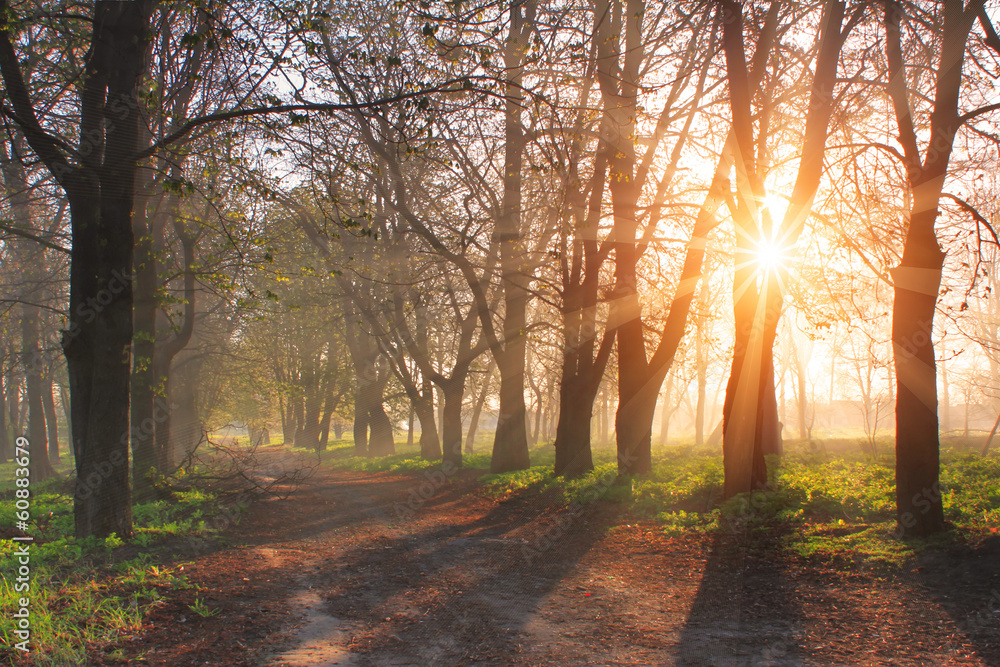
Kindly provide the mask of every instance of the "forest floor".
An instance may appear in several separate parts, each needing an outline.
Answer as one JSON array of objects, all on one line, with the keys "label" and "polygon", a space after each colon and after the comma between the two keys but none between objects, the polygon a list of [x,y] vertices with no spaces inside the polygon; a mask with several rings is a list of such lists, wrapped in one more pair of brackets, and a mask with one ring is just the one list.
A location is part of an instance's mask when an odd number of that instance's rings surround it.
[{"label": "forest floor", "polygon": [[456,474],[361,472],[320,467],[286,497],[253,503],[213,547],[183,555],[184,571],[194,588],[169,591],[148,613],[142,632],[123,646],[131,665],[421,665],[1000,665],[1000,539],[925,553],[900,566],[802,557],[783,548],[780,529],[666,535],[657,524],[636,518],[621,504],[600,499],[573,510],[536,493],[496,498],[482,491],[475,470]]}]

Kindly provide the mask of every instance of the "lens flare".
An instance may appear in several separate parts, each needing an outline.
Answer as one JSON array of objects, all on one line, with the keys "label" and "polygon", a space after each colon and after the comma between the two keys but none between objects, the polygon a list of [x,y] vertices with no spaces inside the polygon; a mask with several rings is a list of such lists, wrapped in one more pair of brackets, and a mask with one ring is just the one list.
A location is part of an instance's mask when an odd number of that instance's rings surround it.
[{"label": "lens flare", "polygon": [[774,240],[763,240],[758,243],[754,255],[755,262],[762,271],[776,271],[787,267],[788,258],[786,249]]}]

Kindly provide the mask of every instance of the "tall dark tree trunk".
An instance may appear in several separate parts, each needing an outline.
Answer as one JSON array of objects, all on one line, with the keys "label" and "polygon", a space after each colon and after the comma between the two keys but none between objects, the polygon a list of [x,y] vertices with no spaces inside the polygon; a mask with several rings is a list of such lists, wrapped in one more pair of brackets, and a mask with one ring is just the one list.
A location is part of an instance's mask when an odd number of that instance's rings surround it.
[{"label": "tall dark tree trunk", "polygon": [[905,536],[928,536],[945,528],[942,496],[939,484],[940,461],[936,371],[932,336],[934,314],[941,281],[944,254],[937,242],[935,223],[956,133],[962,124],[958,108],[962,84],[966,44],[973,25],[977,18],[995,32],[980,0],[972,0],[966,7],[960,0],[943,2],[943,22],[928,145],[922,160],[910,106],[900,27],[904,6],[894,1],[885,2],[885,19],[888,92],[894,108],[899,139],[905,157],[911,200],[908,224],[900,264],[892,270],[894,293],[892,332],[896,381],[896,490],[898,530]]},{"label": "tall dark tree trunk", "polygon": [[560,389],[560,415],[557,423],[554,447],[556,456],[554,474],[569,477],[578,477],[592,470],[594,466],[592,457],[591,438],[592,413],[600,378],[595,382],[583,383],[570,381],[568,386],[564,383]]},{"label": "tall dark tree trunk", "polygon": [[[650,171],[655,142],[648,147],[642,161],[638,162],[635,147],[638,112],[637,100],[644,56],[644,2],[600,0],[596,5],[597,79],[602,93],[603,107],[601,133],[609,148],[609,184],[614,222],[615,282],[608,325],[616,334],[618,349],[618,402],[615,419],[619,474],[644,474],[651,469],[651,431],[659,388],[670,369],[686,327],[686,322],[701,270],[707,235],[715,224],[715,212],[723,199],[722,185],[726,184],[730,150],[725,148],[707,197],[695,222],[678,285],[661,336],[651,359],[647,359],[645,334],[637,288],[637,264],[647,245],[647,238],[659,220],[659,206],[647,221],[643,238],[638,238],[637,204]],[[680,160],[682,147],[697,111],[691,107],[686,114],[685,125],[673,147],[667,169],[657,189],[657,202],[663,197]],[[704,58],[699,65],[691,58],[675,81],[676,86],[690,85],[697,74],[697,90],[703,90],[710,60]],[[690,45],[692,53],[700,52],[701,31],[696,30]],[[662,118],[676,111],[667,104]],[[715,32],[710,32],[709,42],[714,42]],[[654,136],[659,141],[662,131]]]},{"label": "tall dark tree trunk", "polygon": [[597,308],[599,296],[599,275],[606,256],[597,243],[598,231],[607,174],[607,147],[602,147],[598,152],[587,210],[584,215],[582,197],[576,213],[573,264],[563,268],[562,330],[565,338],[562,355],[559,388],[559,407],[555,430],[554,446],[556,457],[554,474],[570,477],[580,476],[593,469],[591,433],[594,405],[615,340],[614,329],[606,328],[599,343],[597,337]]},{"label": "tall dark tree trunk", "polygon": [[321,427],[321,417],[322,399],[318,379],[312,374],[304,399],[304,409],[303,442],[298,443],[302,446],[318,450]]},{"label": "tall dark tree trunk", "polygon": [[[892,274],[895,278],[892,335],[897,382],[896,417],[896,487],[898,522],[907,535],[930,535],[944,528],[943,506],[939,485],[940,462],[939,453],[939,430],[932,330],[944,254],[939,247],[932,228],[938,211],[936,196],[932,202],[921,202],[932,207],[921,211],[915,201],[902,261]],[[909,280],[912,275],[927,276],[926,283],[921,285],[922,280]]]},{"label": "tall dark tree trunk", "polygon": [[330,358],[326,375],[326,383],[323,410],[320,425],[320,432],[318,446],[318,451],[325,451],[329,443],[329,434],[333,415],[343,395],[338,394],[335,385],[335,373],[333,357],[333,349],[328,351]]},{"label": "tall dark tree trunk", "polygon": [[[145,67],[144,58],[153,3],[148,0],[132,2],[97,2],[94,6],[91,43],[79,82],[80,100],[79,146],[72,157],[80,162],[74,167],[61,145],[40,127],[20,66],[20,60],[11,40],[16,21],[6,22],[0,32],[0,64],[8,98],[29,144],[68,194],[72,232],[69,323],[63,336],[73,407],[72,432],[77,468],[74,510],[77,537],[132,536],[128,451],[132,326],[132,270],[133,236],[131,223],[138,142],[138,107],[135,87]],[[6,0],[0,2],[0,12],[11,11]]]}]

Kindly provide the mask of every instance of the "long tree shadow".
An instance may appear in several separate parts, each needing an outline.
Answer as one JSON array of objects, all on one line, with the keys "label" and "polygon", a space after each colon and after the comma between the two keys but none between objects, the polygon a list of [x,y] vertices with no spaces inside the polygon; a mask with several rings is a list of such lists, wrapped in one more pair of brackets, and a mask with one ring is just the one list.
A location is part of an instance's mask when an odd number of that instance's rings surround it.
[{"label": "long tree shadow", "polygon": [[721,529],[714,533],[698,590],[681,633],[676,652],[677,665],[801,665],[798,653],[797,626],[800,610],[793,594],[789,574],[782,565],[783,558],[773,558],[781,549],[781,530],[756,532],[744,527]]},{"label": "long tree shadow", "polygon": [[918,557],[917,582],[943,611],[950,617],[955,627],[950,640],[952,649],[963,654],[970,650],[987,665],[1000,665],[1000,537],[991,536],[974,547],[963,546],[941,551],[928,551]]},{"label": "long tree shadow", "polygon": [[[288,497],[290,504],[279,506],[275,503],[260,503],[251,509],[254,520],[253,527],[240,536],[242,543],[252,546],[275,545],[312,539],[343,527],[371,519],[386,521],[398,520],[401,507],[405,510],[409,496],[427,482],[425,478],[411,475],[389,477],[374,473],[349,479],[334,478],[321,480]],[[420,509],[429,509],[460,500],[474,484],[474,479],[481,471],[463,471],[455,480],[442,486],[421,504]]]},{"label": "long tree shadow", "polygon": [[[325,596],[330,614],[353,625],[352,650],[362,654],[394,655],[417,664],[514,664],[520,635],[542,601],[604,535],[602,527],[613,524],[619,511],[616,507],[600,501],[574,515],[556,512],[546,498],[500,502],[482,516],[456,516],[445,526],[413,517],[413,533],[373,540],[339,556],[321,576],[326,579]],[[445,491],[421,508],[429,513],[432,507],[446,503],[449,492]]]}]

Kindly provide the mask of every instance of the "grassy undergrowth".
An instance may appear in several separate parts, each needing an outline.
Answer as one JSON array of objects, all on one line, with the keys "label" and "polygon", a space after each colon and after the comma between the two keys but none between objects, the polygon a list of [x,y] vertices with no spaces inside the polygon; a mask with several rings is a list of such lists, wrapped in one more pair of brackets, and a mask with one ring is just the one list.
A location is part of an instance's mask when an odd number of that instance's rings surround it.
[{"label": "grassy undergrowth", "polygon": [[[947,518],[957,529],[933,541],[903,540],[895,536],[894,463],[890,454],[874,459],[837,443],[818,451],[790,441],[783,458],[770,461],[770,489],[723,501],[723,462],[719,452],[674,445],[654,448],[652,473],[639,479],[617,480],[614,448],[594,449],[595,470],[577,480],[553,476],[554,453],[551,446],[534,447],[531,452],[532,468],[515,472],[483,475],[480,480],[486,493],[499,498],[521,493],[547,493],[565,504],[585,504],[597,498],[626,502],[634,512],[660,523],[667,534],[676,535],[722,531],[778,531],[790,551],[805,557],[899,564],[925,548],[976,539],[995,533],[1000,523],[1000,453],[983,458],[966,447],[943,447],[941,487]],[[416,448],[401,448],[395,456],[370,458],[347,456],[330,464],[355,470],[422,470],[439,464],[422,460]],[[481,454],[466,460],[467,467],[488,470],[489,458]]]},{"label": "grassy undergrowth", "polygon": [[[378,457],[358,456],[354,454],[353,441],[348,440],[332,441],[322,458],[332,468],[368,472],[381,471],[404,472],[417,472],[441,466],[441,462],[421,458],[419,446],[397,442],[395,446],[396,454]],[[488,470],[490,463],[490,455],[487,450],[480,453],[463,455],[463,468]]]},{"label": "grassy undergrowth", "polygon": [[[171,498],[133,506],[134,536],[125,542],[115,534],[105,539],[73,537],[73,507],[66,478],[33,484],[31,503],[32,524],[28,532],[36,539],[30,548],[30,592],[16,591],[18,563],[15,548],[18,543],[11,539],[0,539],[0,656],[9,665],[89,665],[97,654],[110,659],[126,659],[118,643],[139,631],[144,615],[166,590],[190,588],[181,564],[165,567],[148,549],[170,538],[189,538],[193,546],[228,523],[215,520],[224,510],[232,518],[233,507],[223,508],[216,497],[201,490],[173,491]],[[30,599],[30,654],[25,654],[13,647],[17,642],[14,614],[22,597]],[[13,492],[0,492],[0,526],[7,528],[15,524]]]}]

